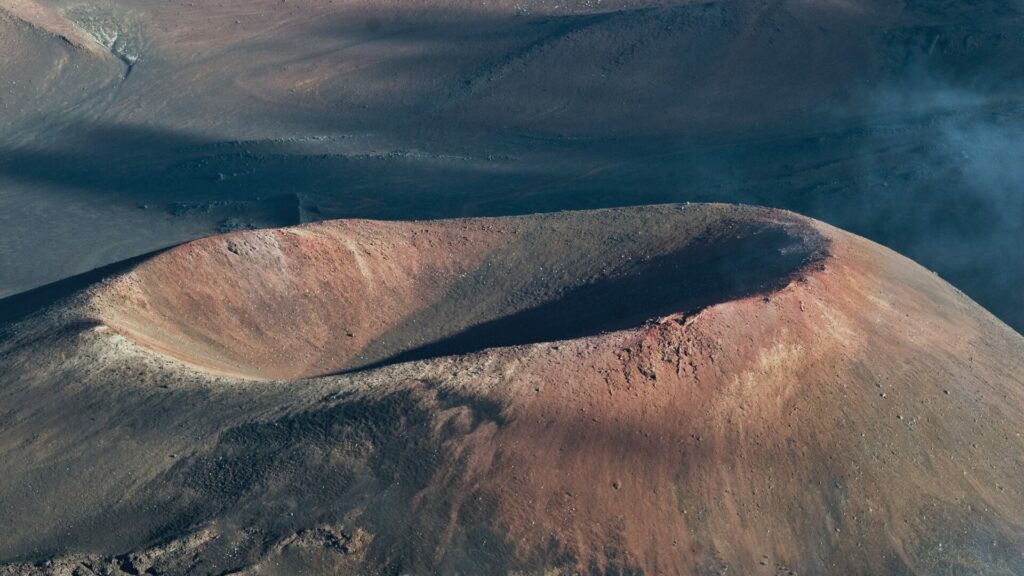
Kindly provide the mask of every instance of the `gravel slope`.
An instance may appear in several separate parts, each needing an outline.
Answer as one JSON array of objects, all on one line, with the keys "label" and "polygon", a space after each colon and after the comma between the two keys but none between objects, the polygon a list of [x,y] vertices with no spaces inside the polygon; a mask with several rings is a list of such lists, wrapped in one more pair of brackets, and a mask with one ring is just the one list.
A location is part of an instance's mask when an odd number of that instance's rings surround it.
[{"label": "gravel slope", "polygon": [[[406,574],[665,574],[758,573],[1018,574],[1024,567],[1024,461],[1024,338],[932,273],[877,244],[791,213],[716,205],[637,208],[506,219],[405,223],[339,221],[275,231],[246,232],[199,241],[130,265],[1,329],[0,454],[5,481],[0,483],[1,573],[80,574]],[[475,349],[433,348],[417,360],[318,378],[266,380],[251,363],[233,366],[244,378],[213,373],[211,357],[259,344],[257,325],[234,342],[204,339],[199,313],[170,281],[179,262],[192,261],[191,303],[211,302],[204,290],[227,290],[226,306],[239,306],[247,271],[231,257],[265,258],[265,242],[295,237],[314,243],[373,236],[345,257],[367,252],[365,266],[339,262],[338,296],[361,295],[320,319],[341,322],[334,335],[352,330],[358,346],[400,360],[409,340],[457,334],[463,325],[516,318]],[[662,267],[703,270],[700,259],[677,259],[696,238],[719,240],[725,262],[745,261],[750,246],[723,241],[773,231],[788,239],[735,276],[741,285],[701,284],[709,275],[679,276],[670,306],[641,282],[608,282],[606,278],[648,278],[645,267],[603,268],[616,257],[607,241]],[[605,327],[570,309],[581,330],[567,332],[530,309],[573,293],[552,286],[597,285],[628,305],[624,324]],[[318,340],[321,330],[290,331],[285,314],[274,320],[293,343],[274,341],[306,372],[322,371],[298,343],[337,353],[337,340]],[[160,317],[172,301],[178,308],[176,331],[190,346],[157,346],[127,320]],[[298,286],[314,286],[319,279],[290,264],[263,270]],[[418,305],[380,329],[404,287]],[[487,270],[490,254],[513,268],[510,249],[524,254],[515,274]],[[718,286],[718,297],[680,310],[703,287]],[[461,291],[462,282],[490,283],[491,291]],[[484,347],[509,333],[517,346]],[[366,278],[392,285],[375,297]],[[507,241],[515,229],[525,242]]]}]

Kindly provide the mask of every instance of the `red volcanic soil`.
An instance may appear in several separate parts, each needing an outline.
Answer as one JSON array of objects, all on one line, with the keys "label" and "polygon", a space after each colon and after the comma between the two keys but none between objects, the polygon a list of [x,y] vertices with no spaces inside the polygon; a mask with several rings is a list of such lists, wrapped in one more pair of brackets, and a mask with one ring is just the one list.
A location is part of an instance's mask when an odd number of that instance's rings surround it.
[{"label": "red volcanic soil", "polygon": [[566,339],[635,326],[658,315],[700,309],[712,303],[767,290],[787,280],[821,248],[817,233],[791,217],[781,221],[746,217],[710,218],[704,210],[679,209],[644,212],[642,229],[621,231],[626,218],[620,212],[413,223],[338,221],[277,230],[237,233],[193,242],[153,257],[98,293],[95,299],[103,323],[141,344],[205,369],[235,376],[264,379],[310,377],[414,357],[449,355],[491,347]]},{"label": "red volcanic soil", "polygon": [[675,205],[510,218],[411,222],[339,221],[207,238],[163,252],[6,326],[0,334],[2,385],[0,524],[12,527],[0,542],[0,574],[40,573],[455,574],[1016,574],[1024,570],[1024,339],[932,273],[876,244],[792,213],[721,205]]}]

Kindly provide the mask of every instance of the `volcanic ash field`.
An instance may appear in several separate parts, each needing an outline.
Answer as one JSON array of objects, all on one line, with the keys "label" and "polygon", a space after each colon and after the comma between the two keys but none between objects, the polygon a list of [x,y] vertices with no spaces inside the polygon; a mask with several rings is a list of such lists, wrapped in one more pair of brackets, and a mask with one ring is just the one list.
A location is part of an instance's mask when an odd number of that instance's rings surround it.
[{"label": "volcanic ash field", "polygon": [[0,576],[322,576],[1024,576],[1024,68],[1024,0],[0,0]]}]

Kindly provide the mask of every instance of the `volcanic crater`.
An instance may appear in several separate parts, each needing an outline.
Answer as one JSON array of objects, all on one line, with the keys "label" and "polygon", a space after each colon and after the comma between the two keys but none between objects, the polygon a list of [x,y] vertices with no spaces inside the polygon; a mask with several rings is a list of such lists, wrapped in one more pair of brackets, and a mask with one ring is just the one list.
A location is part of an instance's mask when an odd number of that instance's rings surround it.
[{"label": "volcanic crater", "polygon": [[2,303],[22,311],[0,324],[0,364],[3,368],[0,505],[0,574],[504,574],[980,574],[1024,574],[1024,461],[1005,456],[1024,453],[1024,338],[933,273],[880,245],[794,213],[742,206],[693,204],[651,206],[513,217],[401,222],[342,220],[208,237]]},{"label": "volcanic crater", "polygon": [[822,255],[826,243],[819,233],[797,221],[730,217],[711,229],[697,216],[651,212],[644,230],[619,230],[611,212],[595,218],[577,212],[545,217],[423,222],[336,221],[275,230],[242,232],[193,242],[156,256],[97,293],[101,321],[141,345],[210,371],[251,379],[291,379],[362,370],[398,362],[474,352],[488,348],[571,339],[634,327],[664,315],[691,313],[706,306],[777,289]]}]

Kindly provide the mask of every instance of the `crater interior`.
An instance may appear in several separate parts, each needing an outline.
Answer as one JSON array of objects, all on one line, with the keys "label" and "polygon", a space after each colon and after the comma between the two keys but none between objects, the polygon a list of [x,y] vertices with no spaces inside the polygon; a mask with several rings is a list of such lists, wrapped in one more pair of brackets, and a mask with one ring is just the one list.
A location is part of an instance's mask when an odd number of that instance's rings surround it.
[{"label": "crater interior", "polygon": [[634,327],[661,316],[691,312],[716,303],[768,292],[785,284],[822,250],[820,236],[805,224],[761,217],[757,210],[721,218],[713,209],[682,209],[634,211],[632,219],[612,210],[552,218],[514,218],[424,222],[336,221],[294,228],[243,232],[196,241],[158,255],[98,291],[100,320],[139,344],[211,371],[255,379],[291,379],[353,371],[405,361],[472,352],[494,347],[563,340]]}]

